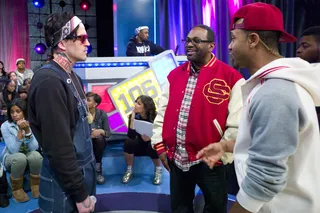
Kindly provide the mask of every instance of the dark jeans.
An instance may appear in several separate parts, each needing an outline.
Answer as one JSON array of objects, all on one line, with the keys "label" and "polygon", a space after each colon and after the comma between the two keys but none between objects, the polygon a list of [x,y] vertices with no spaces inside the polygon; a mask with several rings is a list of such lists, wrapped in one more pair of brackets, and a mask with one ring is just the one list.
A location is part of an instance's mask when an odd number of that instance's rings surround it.
[{"label": "dark jeans", "polygon": [[8,184],[6,176],[6,172],[7,171],[3,170],[3,173],[1,177],[0,178],[0,195],[7,195],[8,189]]},{"label": "dark jeans", "polygon": [[103,155],[104,150],[106,146],[106,142],[104,137],[100,135],[96,138],[92,138],[93,148],[94,156],[95,154],[96,163],[101,163]]},{"label": "dark jeans", "polygon": [[136,140],[131,139],[127,139],[124,144],[124,152],[128,153],[129,154],[133,154],[136,156],[148,156],[152,159],[157,159],[159,158],[157,153],[151,146],[151,142],[145,142],[141,140],[135,139]]},{"label": "dark jeans", "polygon": [[171,205],[172,213],[193,213],[193,200],[195,196],[195,186],[198,185],[202,191],[204,196],[205,202],[204,213],[226,213],[227,197],[227,190],[226,171],[224,165],[220,166],[210,169],[206,164],[202,163],[192,166],[188,172],[184,172],[176,166],[173,162],[169,161],[170,169],[171,169],[170,176],[170,187]]}]

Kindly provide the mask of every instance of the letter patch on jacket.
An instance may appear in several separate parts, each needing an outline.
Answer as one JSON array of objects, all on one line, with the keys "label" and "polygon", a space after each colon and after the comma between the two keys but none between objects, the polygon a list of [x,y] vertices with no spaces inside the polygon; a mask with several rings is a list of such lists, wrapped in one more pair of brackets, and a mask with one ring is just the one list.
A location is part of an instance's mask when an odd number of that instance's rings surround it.
[{"label": "letter patch on jacket", "polygon": [[204,86],[203,91],[204,96],[205,96],[209,103],[218,105],[222,103],[224,101],[229,99],[230,95],[230,88],[224,80],[218,79],[212,79],[211,81]]}]

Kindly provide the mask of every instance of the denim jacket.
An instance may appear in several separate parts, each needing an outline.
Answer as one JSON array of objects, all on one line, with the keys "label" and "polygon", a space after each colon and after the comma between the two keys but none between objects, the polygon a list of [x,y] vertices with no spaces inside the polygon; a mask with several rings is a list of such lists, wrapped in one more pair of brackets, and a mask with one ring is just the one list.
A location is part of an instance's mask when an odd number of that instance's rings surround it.
[{"label": "denim jacket", "polygon": [[14,154],[20,152],[21,145],[24,144],[28,150],[29,152],[37,150],[39,146],[37,141],[35,137],[32,135],[31,139],[26,139],[24,136],[20,141],[17,137],[18,131],[19,129],[17,125],[13,122],[5,121],[1,126],[1,130],[4,141],[6,146],[5,147],[1,155],[1,157],[3,164],[4,164],[6,156],[12,154]]},{"label": "denim jacket", "polygon": [[106,133],[106,138],[110,137],[110,133],[111,134],[109,125],[108,116],[106,112],[97,108],[96,109],[96,113],[95,118],[92,124],[91,123],[91,128],[94,129],[103,129]]}]

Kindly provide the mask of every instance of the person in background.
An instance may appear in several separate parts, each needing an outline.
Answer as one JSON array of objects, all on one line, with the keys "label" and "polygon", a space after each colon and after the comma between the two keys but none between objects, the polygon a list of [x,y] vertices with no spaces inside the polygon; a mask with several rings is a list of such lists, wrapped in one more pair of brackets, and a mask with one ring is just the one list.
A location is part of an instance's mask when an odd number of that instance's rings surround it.
[{"label": "person in background", "polygon": [[127,45],[126,55],[129,56],[150,56],[159,54],[164,51],[165,51],[165,49],[149,40],[148,41],[149,34],[149,30],[148,26],[139,26],[139,27],[135,29],[135,36],[132,37],[129,41]]},{"label": "person in background", "polygon": [[0,76],[3,77],[1,76],[6,76],[6,72],[4,66],[4,64],[1,60],[0,63]]},{"label": "person in background", "polygon": [[10,80],[14,81],[17,86],[16,87],[16,92],[18,92],[18,89],[21,85],[17,79],[17,76],[15,72],[13,71],[11,72],[9,72],[7,76],[9,80]]},{"label": "person in background", "polygon": [[30,171],[30,185],[33,198],[38,198],[39,196],[40,173],[42,161],[42,157],[39,152],[36,151],[39,145],[31,130],[28,120],[27,113],[27,102],[19,98],[12,101],[8,108],[8,120],[1,125],[1,130],[5,144],[5,147],[1,156],[1,160],[7,171],[11,172],[10,179],[13,196],[17,202],[25,202],[30,199],[23,189],[24,175],[28,167]]},{"label": "person in background", "polygon": [[0,62],[0,92],[2,91],[5,85],[5,82],[7,78],[7,74],[4,67],[4,64],[1,60]]},{"label": "person in background", "polygon": [[[296,52],[298,57],[302,58],[310,63],[320,63],[320,26],[315,26],[307,29],[303,32],[299,40],[298,47],[298,48]],[[318,119],[319,127],[320,125],[320,107],[316,107],[316,108]]]},{"label": "person in background", "polygon": [[27,91],[28,91],[31,83],[31,79],[29,78],[28,78],[24,80],[22,85],[22,87],[23,85],[26,90]]},{"label": "person in background", "polygon": [[8,107],[14,99],[18,97],[16,90],[17,85],[16,87],[15,81],[11,80],[7,80],[7,81],[4,88],[2,92],[0,92],[0,122],[3,122],[7,120],[7,109]]},{"label": "person in background", "polygon": [[155,104],[153,100],[150,96],[142,95],[136,99],[133,111],[129,116],[128,126],[129,126],[128,130],[128,134],[129,139],[126,140],[124,144],[124,155],[127,165],[127,169],[122,179],[122,183],[126,184],[130,181],[133,175],[133,166],[134,156],[149,156],[152,160],[155,166],[155,170],[154,175],[153,184],[158,185],[162,183],[162,171],[161,162],[158,155],[156,151],[152,149],[151,144],[151,138],[145,135],[141,135],[135,131],[134,120],[141,120],[153,123],[156,116],[156,109]]},{"label": "person in background", "polygon": [[28,92],[26,86],[21,86],[20,88],[19,86],[18,93],[18,97],[26,101],[27,101],[28,96]]},{"label": "person in background", "polygon": [[212,168],[225,151],[234,151],[234,163],[240,188],[233,205],[229,213],[309,213],[319,213],[320,207],[320,182],[319,156],[320,142],[319,127],[314,106],[320,106],[320,75],[319,68],[299,58],[283,58],[279,52],[279,42],[295,42],[296,38],[284,31],[283,17],[281,11],[274,5],[259,2],[243,6],[234,14],[231,24],[231,40],[229,47],[233,65],[238,68],[248,68],[251,76],[242,87],[243,103],[243,110],[236,141],[227,140],[212,144],[200,151],[197,156],[205,162]]},{"label": "person in background", "polygon": [[320,61],[320,26],[316,26],[308,28],[304,31],[300,37],[298,44],[298,48],[296,52],[297,56],[309,62],[310,63],[319,63]]},{"label": "person in background", "polygon": [[16,60],[17,69],[16,69],[15,73],[17,77],[17,81],[19,82],[19,85],[22,85],[24,80],[27,79],[32,79],[34,73],[33,72],[31,69],[27,69],[25,66],[25,59],[21,58],[20,58]]},{"label": "person in background", "polygon": [[106,139],[111,135],[108,118],[107,113],[97,108],[100,104],[102,99],[101,100],[101,96],[97,94],[92,92],[88,92],[86,95],[88,107],[93,119],[93,121],[91,125],[92,131],[91,135],[93,147],[93,151],[95,156],[96,162],[96,167],[97,177],[96,179],[98,184],[103,184],[105,181],[102,170],[102,158],[106,145]]}]

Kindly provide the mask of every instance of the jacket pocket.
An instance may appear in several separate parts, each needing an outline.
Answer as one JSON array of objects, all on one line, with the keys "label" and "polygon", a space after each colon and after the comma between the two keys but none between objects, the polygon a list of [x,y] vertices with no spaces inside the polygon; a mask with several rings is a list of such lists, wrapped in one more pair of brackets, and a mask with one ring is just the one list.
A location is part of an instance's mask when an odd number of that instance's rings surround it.
[{"label": "jacket pocket", "polygon": [[214,119],[213,122],[214,125],[218,131],[221,137],[223,136],[223,132],[221,127],[218,121],[216,120],[218,119]]}]

